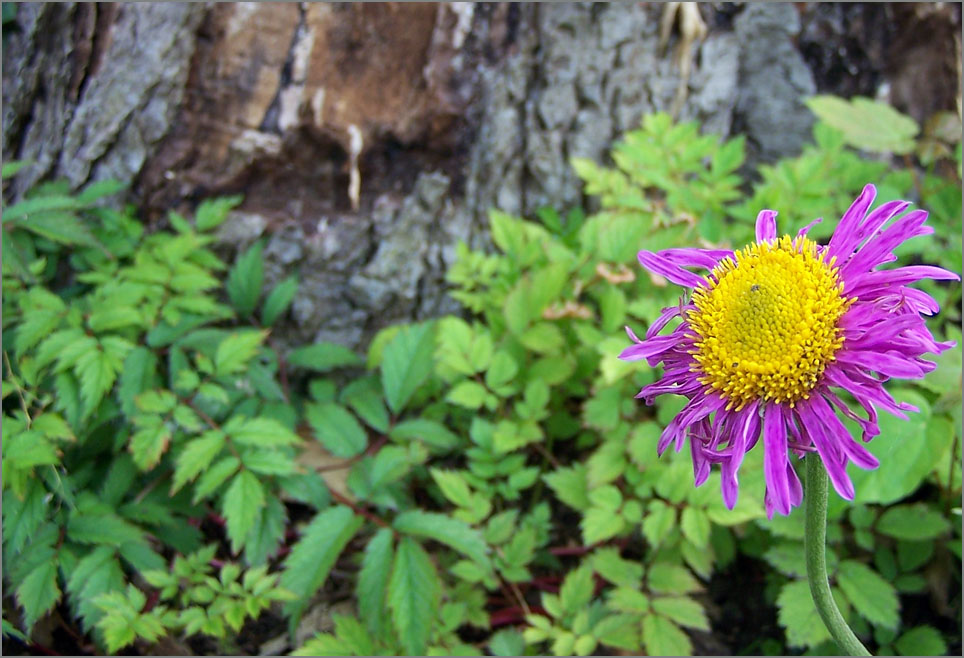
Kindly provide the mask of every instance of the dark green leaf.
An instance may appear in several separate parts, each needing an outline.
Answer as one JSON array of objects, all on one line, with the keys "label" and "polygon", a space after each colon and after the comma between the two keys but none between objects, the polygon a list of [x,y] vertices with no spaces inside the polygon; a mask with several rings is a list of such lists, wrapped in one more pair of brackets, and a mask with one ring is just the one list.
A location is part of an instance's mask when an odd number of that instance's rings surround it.
[{"label": "dark green leaf", "polygon": [[273,325],[277,318],[283,314],[290,305],[298,289],[298,281],[297,276],[292,275],[277,284],[266,298],[262,308],[261,317],[263,326],[269,326]]},{"label": "dark green leaf", "polygon": [[396,553],[389,584],[388,603],[391,610],[393,623],[406,654],[411,655],[424,655],[438,608],[438,603],[441,592],[441,585],[434,567],[427,553],[416,541],[409,537],[403,537],[400,542]]},{"label": "dark green leaf", "polygon": [[367,436],[365,430],[352,414],[336,403],[322,403],[306,405],[305,415],[314,430],[319,441],[335,456],[346,458],[359,455],[365,450],[367,443]]},{"label": "dark green leaf", "polygon": [[240,317],[246,318],[251,315],[260,297],[263,280],[262,247],[261,242],[257,242],[239,256],[235,264],[230,270],[225,287],[231,302]]},{"label": "dark green leaf", "polygon": [[321,342],[298,348],[289,353],[287,361],[289,365],[297,366],[319,372],[326,372],[333,369],[361,364],[362,360],[357,354],[345,347],[331,342]]},{"label": "dark green leaf", "polygon": [[386,608],[387,592],[394,552],[392,533],[390,529],[384,528],[377,532],[368,543],[365,550],[356,586],[356,594],[358,601],[359,612],[371,633],[376,637],[381,637],[386,628]]}]

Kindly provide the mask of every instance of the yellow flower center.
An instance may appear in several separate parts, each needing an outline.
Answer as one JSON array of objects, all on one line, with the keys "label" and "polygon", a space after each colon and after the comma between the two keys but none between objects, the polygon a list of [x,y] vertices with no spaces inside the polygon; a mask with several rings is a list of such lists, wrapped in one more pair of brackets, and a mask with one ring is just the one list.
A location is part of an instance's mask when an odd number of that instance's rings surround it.
[{"label": "yellow flower center", "polygon": [[694,370],[701,374],[700,382],[713,388],[728,400],[727,409],[741,408],[755,399],[793,405],[802,398],[806,400],[844,340],[837,322],[854,300],[844,298],[834,261],[826,262],[813,241],[803,237],[784,236],[773,243],[754,243],[735,253],[735,260],[726,257],[714,270],[709,285],[694,290],[693,303],[696,309],[688,312],[688,323],[695,333]]}]

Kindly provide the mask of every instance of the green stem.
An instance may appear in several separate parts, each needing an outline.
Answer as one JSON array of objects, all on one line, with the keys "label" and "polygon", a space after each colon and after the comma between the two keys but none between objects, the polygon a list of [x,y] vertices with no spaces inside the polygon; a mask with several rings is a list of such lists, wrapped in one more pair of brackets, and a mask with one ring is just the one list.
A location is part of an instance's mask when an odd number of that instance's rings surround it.
[{"label": "green stem", "polygon": [[806,485],[805,550],[808,582],[813,600],[820,616],[831,635],[847,656],[870,656],[871,654],[855,635],[842,616],[831,593],[826,566],[826,525],[828,490],[828,477],[823,464],[816,453],[806,456]]}]

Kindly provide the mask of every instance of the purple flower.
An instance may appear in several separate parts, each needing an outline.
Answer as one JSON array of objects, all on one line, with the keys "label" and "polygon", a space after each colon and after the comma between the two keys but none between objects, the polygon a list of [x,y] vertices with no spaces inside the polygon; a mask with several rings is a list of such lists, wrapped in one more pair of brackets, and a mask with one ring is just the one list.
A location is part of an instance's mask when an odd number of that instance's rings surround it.
[{"label": "purple flower", "polygon": [[[905,240],[934,232],[924,224],[928,213],[918,209],[902,215],[910,203],[891,200],[868,213],[877,191],[869,183],[844,215],[827,245],[818,245],[806,236],[811,223],[794,237],[777,237],[775,210],[761,210],[756,221],[756,241],[740,251],[680,248],[659,252],[639,251],[641,265],[678,285],[693,289],[691,298],[664,310],[641,340],[627,327],[634,344],[619,354],[623,360],[645,359],[651,367],[663,363],[663,377],[636,395],[651,405],[660,394],[672,393],[687,397],[689,401],[662,433],[657,447],[660,455],[672,444],[680,452],[688,435],[697,487],[707,481],[712,463],[720,464],[723,502],[732,509],[738,497],[738,472],[744,456],[763,436],[767,515],[786,514],[802,501],[802,487],[788,457],[817,451],[838,494],[852,500],[855,488],[845,472],[848,460],[867,470],[879,466],[875,457],[849,434],[838,413],[858,423],[865,443],[878,434],[878,408],[902,418],[916,407],[893,400],[882,384],[890,378],[921,378],[936,365],[920,357],[926,352],[940,353],[955,344],[935,342],[921,315],[934,315],[940,308],[931,296],[906,285],[921,279],[959,280],[956,274],[937,267],[920,265],[878,270],[879,265],[896,260],[893,250]],[[854,412],[837,393],[847,391],[866,414],[866,418]],[[681,321],[669,334],[659,334],[676,317]],[[704,277],[685,268],[710,270]]]}]

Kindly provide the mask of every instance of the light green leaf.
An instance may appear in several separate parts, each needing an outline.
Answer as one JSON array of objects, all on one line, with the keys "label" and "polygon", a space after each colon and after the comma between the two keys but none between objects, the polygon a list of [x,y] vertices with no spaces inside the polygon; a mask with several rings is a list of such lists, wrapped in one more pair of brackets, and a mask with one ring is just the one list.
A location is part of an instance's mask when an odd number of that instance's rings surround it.
[{"label": "light green leaf", "polygon": [[281,577],[281,586],[295,594],[297,598],[285,604],[284,609],[285,613],[290,619],[291,629],[295,628],[301,616],[314,594],[324,583],[338,556],[364,521],[344,506],[336,506],[319,513],[304,530],[300,539],[284,562],[284,570]]},{"label": "light green leaf", "polygon": [[223,430],[238,444],[256,447],[270,447],[288,445],[299,443],[301,439],[278,421],[272,418],[263,417],[247,418],[240,416],[235,416],[223,426]]},{"label": "light green leaf", "polygon": [[658,597],[651,600],[651,604],[654,611],[666,617],[680,625],[700,630],[709,631],[710,627],[703,607],[693,599],[686,597]]},{"label": "light green leaf", "polygon": [[612,547],[598,549],[592,556],[592,566],[603,578],[616,585],[621,585],[631,588],[635,588],[641,586],[643,575],[643,566],[637,562],[623,559],[616,548]]},{"label": "light green leaf", "polygon": [[472,502],[472,495],[469,486],[462,474],[456,471],[444,470],[436,468],[431,468],[430,473],[435,482],[439,487],[443,495],[451,502],[460,507],[470,507]]},{"label": "light green leaf", "polygon": [[376,431],[384,433],[388,431],[390,424],[390,419],[382,397],[382,391],[377,379],[372,376],[350,382],[342,391],[340,395],[341,401],[349,405],[361,419]]},{"label": "light green leaf", "polygon": [[894,587],[868,566],[852,560],[844,560],[839,566],[837,573],[837,584],[860,614],[873,624],[894,630],[899,626],[899,601]]},{"label": "light green leaf", "polygon": [[490,564],[488,554],[488,548],[479,532],[463,522],[445,515],[415,509],[403,513],[397,516],[393,525],[399,532],[416,536],[426,537],[441,542],[462,553],[487,568]]},{"label": "light green leaf", "polygon": [[240,462],[238,458],[232,455],[228,455],[216,462],[208,469],[201,476],[195,486],[194,491],[193,502],[197,503],[211,494],[239,468]]},{"label": "light green leaf", "polygon": [[452,388],[446,396],[446,401],[469,409],[477,409],[481,407],[488,393],[485,387],[473,380],[464,380]]},{"label": "light green leaf", "polygon": [[142,346],[138,346],[129,352],[124,362],[124,367],[120,374],[118,389],[118,397],[125,415],[132,416],[136,411],[134,403],[135,397],[153,386],[157,365],[157,359],[153,352]]},{"label": "light green leaf", "polygon": [[287,364],[319,372],[326,372],[337,368],[360,365],[362,361],[360,357],[346,347],[330,342],[323,341],[318,343],[297,348],[291,351],[288,356]]},{"label": "light green leaf", "polygon": [[666,594],[685,594],[701,590],[699,583],[689,570],[682,566],[662,562],[658,562],[649,567],[647,574],[648,588],[655,593]]},{"label": "light green leaf", "polygon": [[198,207],[195,213],[195,223],[198,231],[203,232],[212,230],[221,224],[226,218],[231,209],[242,203],[243,197],[239,195],[205,200]]},{"label": "light green leaf", "polygon": [[513,629],[503,629],[493,634],[489,641],[489,649],[492,655],[497,656],[520,656],[525,655],[525,642],[522,634]]},{"label": "light green leaf", "polygon": [[218,430],[209,430],[199,437],[188,442],[177,456],[171,491],[172,494],[179,490],[185,483],[195,478],[199,473],[207,468],[225,445],[225,434]]},{"label": "light green leaf", "polygon": [[130,437],[129,449],[135,463],[142,471],[146,471],[157,465],[170,442],[172,434],[168,426],[157,417],[157,422],[149,424],[136,432]]},{"label": "light green leaf", "polygon": [[232,553],[237,554],[260,513],[260,509],[265,505],[265,492],[258,478],[251,471],[243,470],[233,478],[222,499],[222,513],[226,520],[227,534],[230,541]]},{"label": "light green leaf", "polygon": [[214,362],[216,376],[222,376],[235,373],[244,370],[247,364],[257,353],[259,348],[268,334],[267,330],[258,331],[252,330],[231,333],[220,342],[216,352]]},{"label": "light green leaf", "polygon": [[389,436],[395,441],[406,442],[414,440],[419,440],[442,451],[449,450],[461,445],[461,439],[442,424],[432,420],[420,418],[400,422],[391,429]]},{"label": "light green leaf", "polygon": [[555,324],[547,322],[542,322],[532,326],[523,333],[520,337],[520,341],[527,349],[540,354],[553,354],[560,350],[565,344],[565,339],[559,327]]},{"label": "light green leaf", "polygon": [[388,585],[394,553],[391,529],[383,528],[376,533],[366,546],[356,586],[356,594],[358,601],[359,612],[371,633],[377,637],[381,637],[386,628],[386,605]]},{"label": "light green leaf", "polygon": [[337,457],[348,458],[361,454],[365,450],[367,443],[367,436],[365,430],[352,414],[339,405],[329,402],[320,404],[317,403],[306,405],[305,414],[307,420],[314,430],[317,437],[327,450]]},{"label": "light green leaf", "polygon": [[659,615],[649,614],[643,618],[643,628],[642,635],[648,656],[685,656],[692,654],[692,646],[688,637],[678,626],[668,619]]},{"label": "light green leaf", "polygon": [[894,647],[899,655],[908,656],[936,656],[947,655],[948,648],[941,634],[937,629],[927,625],[913,628],[902,634],[894,643]]},{"label": "light green leaf", "polygon": [[561,501],[567,505],[579,511],[587,509],[590,504],[587,489],[587,470],[585,465],[577,464],[571,467],[556,468],[552,473],[544,475],[543,479]]},{"label": "light green leaf", "polygon": [[615,510],[593,507],[585,512],[580,524],[584,543],[590,545],[612,538],[624,530],[625,526],[625,521]]},{"label": "light green leaf", "polygon": [[409,537],[403,537],[400,542],[396,553],[389,584],[388,603],[391,610],[394,626],[406,655],[425,655],[441,592],[441,585],[434,567],[427,553],[416,541]]},{"label": "light green leaf", "polygon": [[403,410],[411,397],[432,371],[434,350],[434,323],[425,323],[403,327],[398,333],[383,349],[381,368],[383,388],[389,408],[396,414]]},{"label": "light green leaf", "polygon": [[829,95],[815,95],[804,101],[820,120],[842,132],[845,140],[851,146],[863,150],[881,153],[907,154],[913,151],[915,144],[914,138],[919,131],[916,122],[911,118],[899,112],[886,103],[859,96],[855,96],[849,100]]},{"label": "light green leaf", "polygon": [[271,449],[255,449],[244,451],[240,457],[245,467],[256,473],[263,475],[288,475],[295,472],[296,467],[292,458],[283,452]]},{"label": "light green leaf", "polygon": [[876,528],[879,533],[899,539],[914,541],[932,539],[936,538],[948,530],[950,525],[945,517],[935,509],[924,504],[920,503],[911,505],[900,505],[888,508],[877,521]]},{"label": "light green leaf", "polygon": [[61,594],[57,579],[57,570],[58,564],[56,559],[44,561],[30,571],[16,589],[17,599],[24,611],[23,623],[29,633],[36,621],[45,614],[59,601]]},{"label": "light green leaf", "polygon": [[[815,646],[830,639],[830,635],[820,617],[815,606],[806,580],[798,580],[785,584],[777,597],[778,617],[779,624],[786,629],[787,641],[790,646],[799,647]],[[839,602],[839,598],[834,590],[835,598]]]},{"label": "light green leaf", "polygon": [[684,536],[697,547],[706,548],[709,542],[711,528],[709,520],[705,512],[701,509],[694,507],[686,506],[681,515],[681,528]]},{"label": "light green leaf", "polygon": [[485,381],[487,386],[498,393],[498,389],[509,383],[516,375],[518,371],[518,366],[510,354],[505,351],[501,350],[496,352],[485,375]]},{"label": "light green leaf", "polygon": [[70,516],[67,525],[67,537],[73,541],[85,544],[104,544],[112,546],[119,546],[129,541],[138,542],[143,540],[142,531],[132,524],[111,513],[83,514],[76,512]]},{"label": "light green leaf", "polygon": [[676,512],[672,507],[660,500],[655,499],[650,502],[648,507],[648,511],[643,521],[642,528],[643,533],[649,543],[653,546],[657,546],[667,537],[674,527],[676,523]]}]

